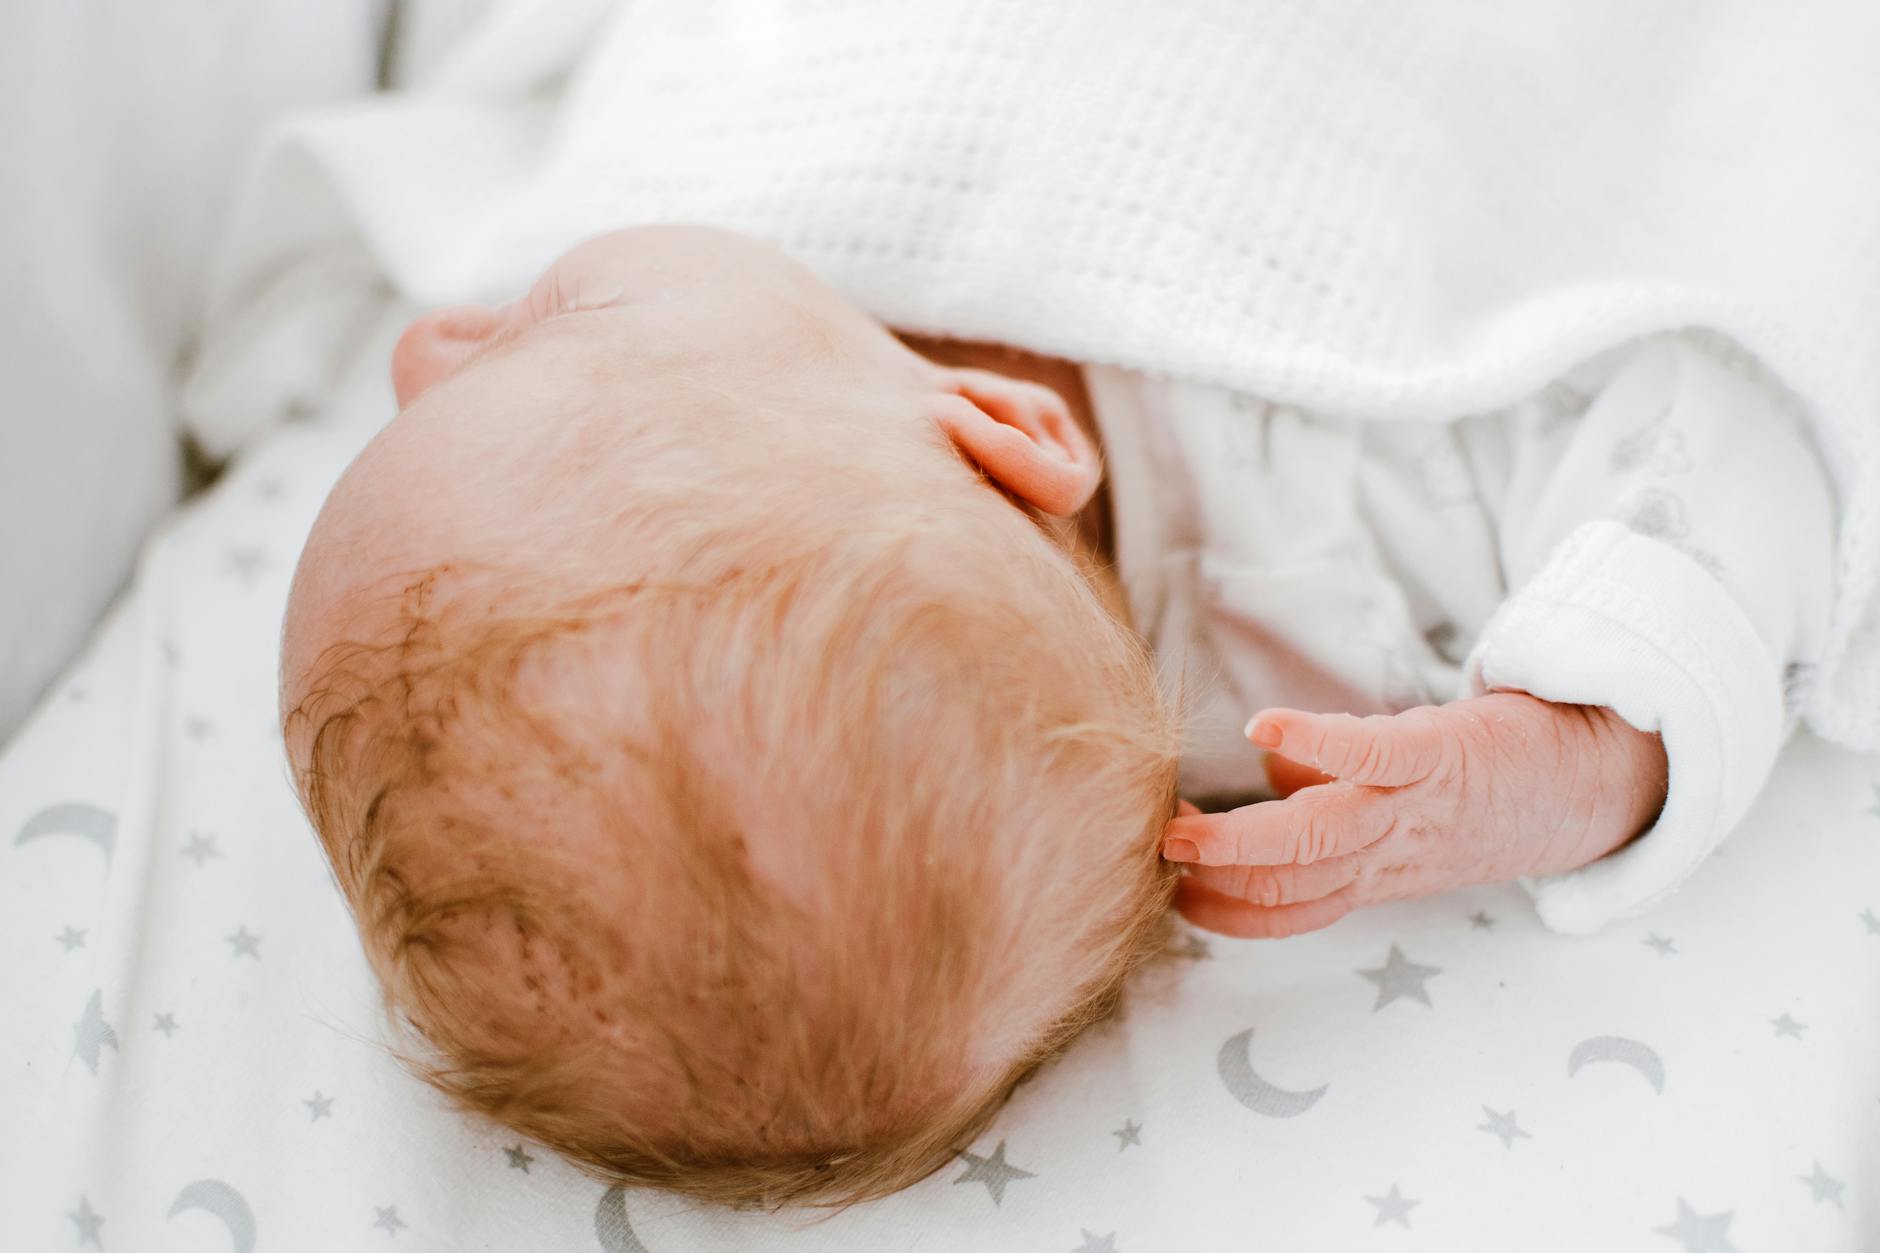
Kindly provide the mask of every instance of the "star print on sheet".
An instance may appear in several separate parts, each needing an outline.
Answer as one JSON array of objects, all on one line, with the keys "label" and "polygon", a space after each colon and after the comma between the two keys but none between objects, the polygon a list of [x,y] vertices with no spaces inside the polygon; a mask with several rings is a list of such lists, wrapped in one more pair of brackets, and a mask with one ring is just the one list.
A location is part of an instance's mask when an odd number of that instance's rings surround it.
[{"label": "star print on sheet", "polygon": [[73,1055],[81,1060],[92,1074],[97,1075],[102,1048],[107,1046],[115,1051],[119,1048],[116,1034],[103,1018],[101,990],[94,990],[79,1020],[73,1027],[75,1043]]},{"label": "star print on sheet", "polygon": [[180,1028],[173,1013],[168,1012],[154,1014],[153,1029],[161,1033],[168,1039]]},{"label": "star print on sheet", "polygon": [[375,1207],[376,1217],[372,1225],[376,1228],[382,1228],[390,1235],[395,1237],[399,1229],[409,1225],[398,1217],[396,1205],[385,1207]]},{"label": "star print on sheet", "polygon": [[264,549],[238,546],[227,550],[224,567],[225,575],[237,577],[248,587],[253,588],[268,558]]},{"label": "star print on sheet", "polygon": [[77,1239],[80,1246],[89,1244],[102,1248],[101,1229],[105,1221],[101,1215],[91,1209],[87,1197],[82,1195],[77,1210],[68,1212],[67,1216],[77,1225]]},{"label": "star print on sheet", "polygon": [[535,1158],[528,1154],[523,1146],[519,1143],[512,1147],[506,1147],[502,1150],[507,1155],[509,1169],[521,1169],[525,1174],[529,1173],[529,1168]]},{"label": "star print on sheet", "polygon": [[1641,943],[1653,949],[1661,956],[1667,956],[1676,955],[1678,951],[1673,940],[1667,937],[1663,937],[1654,932]]},{"label": "star print on sheet", "polygon": [[224,937],[225,942],[231,945],[231,957],[238,959],[244,955],[251,956],[259,960],[259,949],[260,937],[247,931],[246,926],[240,926],[236,932]]},{"label": "star print on sheet", "polygon": [[1798,1040],[1802,1039],[1802,1033],[1807,1030],[1807,1024],[1798,1021],[1785,1012],[1779,1017],[1768,1020],[1774,1028],[1776,1038],[1787,1036]]},{"label": "star print on sheet", "polygon": [[1481,930],[1492,930],[1496,925],[1497,920],[1486,912],[1477,910],[1469,919],[1472,929]]},{"label": "star print on sheet", "polygon": [[1170,956],[1187,960],[1210,960],[1213,952],[1207,942],[1200,937],[1190,934],[1179,943],[1171,945],[1167,951]]},{"label": "star print on sheet", "polygon": [[1390,947],[1385,965],[1375,969],[1355,971],[1359,975],[1377,986],[1378,995],[1373,1007],[1374,1012],[1382,1009],[1397,999],[1405,997],[1416,1000],[1427,1006],[1432,1004],[1425,986],[1426,981],[1441,973],[1441,968],[1417,964],[1407,958],[1397,944],[1393,943]]},{"label": "star print on sheet", "polygon": [[1120,1253],[1115,1242],[1115,1231],[1100,1237],[1086,1229],[1079,1229],[1083,1242],[1069,1253]]},{"label": "star print on sheet", "polygon": [[69,953],[75,949],[84,947],[84,942],[87,931],[83,929],[77,929],[69,925],[63,931],[53,937],[56,942],[62,945],[65,951]]},{"label": "star print on sheet", "polygon": [[198,869],[204,868],[208,860],[222,856],[217,846],[216,836],[205,836],[198,832],[191,832],[189,839],[181,854],[195,861]]},{"label": "star print on sheet", "polygon": [[1869,908],[1863,910],[1859,916],[1868,934],[1873,935],[1880,935],[1880,916],[1875,913],[1873,909]]},{"label": "star print on sheet", "polygon": [[1006,1142],[1001,1140],[990,1157],[983,1157],[967,1151],[960,1151],[958,1155],[970,1163],[968,1169],[954,1181],[954,1185],[976,1182],[984,1184],[996,1207],[1001,1204],[1006,1187],[1015,1180],[1036,1177],[1034,1173],[1006,1164]]},{"label": "star print on sheet", "polygon": [[1872,784],[1872,788],[1874,799],[1874,804],[1868,808],[1867,813],[1872,816],[1880,819],[1880,783]]},{"label": "star print on sheet", "polygon": [[1119,1152],[1123,1151],[1132,1146],[1141,1146],[1140,1134],[1142,1125],[1134,1120],[1127,1120],[1122,1128],[1110,1132],[1111,1135],[1119,1139]]},{"label": "star print on sheet", "polygon": [[1832,1201],[1837,1208],[1844,1208],[1841,1198],[1841,1194],[1845,1187],[1844,1183],[1826,1173],[1817,1159],[1813,1164],[1813,1171],[1807,1175],[1797,1175],[1795,1178],[1810,1188],[1812,1199],[1816,1204],[1824,1201]]},{"label": "star print on sheet", "polygon": [[185,735],[193,741],[200,742],[207,739],[213,732],[213,725],[208,718],[197,716],[192,716],[185,721]]},{"label": "star print on sheet", "polygon": [[1394,1222],[1406,1228],[1410,1226],[1409,1216],[1412,1209],[1421,1204],[1421,1200],[1408,1198],[1402,1195],[1397,1184],[1393,1183],[1388,1193],[1381,1196],[1363,1198],[1377,1209],[1373,1227],[1381,1226],[1388,1222]]},{"label": "star print on sheet", "polygon": [[1511,1109],[1505,1113],[1497,1113],[1484,1105],[1483,1109],[1487,1122],[1478,1125],[1477,1129],[1491,1134],[1502,1140],[1504,1148],[1511,1148],[1515,1138],[1532,1138],[1531,1134],[1520,1128],[1517,1124],[1515,1111]]},{"label": "star print on sheet", "polygon": [[316,1122],[324,1118],[332,1118],[331,1108],[336,1098],[323,1095],[317,1088],[312,1097],[301,1102],[310,1109],[310,1122]]},{"label": "star print on sheet", "polygon": [[1710,1215],[1699,1215],[1681,1196],[1678,1200],[1678,1216],[1675,1222],[1653,1229],[1654,1232],[1682,1242],[1687,1253],[1738,1253],[1727,1239],[1727,1233],[1734,1211],[1725,1211]]}]

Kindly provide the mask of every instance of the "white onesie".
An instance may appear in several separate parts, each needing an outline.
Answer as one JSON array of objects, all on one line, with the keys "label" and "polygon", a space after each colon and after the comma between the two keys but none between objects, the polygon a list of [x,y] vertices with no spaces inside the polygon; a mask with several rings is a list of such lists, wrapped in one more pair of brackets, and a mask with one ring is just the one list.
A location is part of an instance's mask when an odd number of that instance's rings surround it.
[{"label": "white onesie", "polygon": [[1549,927],[1583,933],[1648,907],[1684,879],[1740,820],[1767,777],[1823,647],[1832,590],[1834,512],[1827,474],[1789,399],[1720,345],[1694,335],[1663,335],[1606,354],[1510,409],[1441,423],[1325,418],[1225,390],[1094,365],[1084,372],[1107,453],[1119,568],[1135,620],[1183,697],[1190,720],[1182,782],[1187,795],[1227,804],[1264,788],[1264,761],[1239,733],[1249,715],[1268,705],[1366,714],[1511,688],[1553,701],[1609,706],[1638,729],[1662,733],[1669,761],[1669,797],[1654,828],[1621,850],[1573,873],[1525,882]]}]

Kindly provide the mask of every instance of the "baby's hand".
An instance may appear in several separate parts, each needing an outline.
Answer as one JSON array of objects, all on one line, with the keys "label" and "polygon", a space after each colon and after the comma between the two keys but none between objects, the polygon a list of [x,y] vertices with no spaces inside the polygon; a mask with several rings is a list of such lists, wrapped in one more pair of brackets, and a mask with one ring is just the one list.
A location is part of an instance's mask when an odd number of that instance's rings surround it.
[{"label": "baby's hand", "polygon": [[1318,929],[1360,906],[1578,868],[1619,847],[1651,825],[1664,801],[1668,767],[1659,736],[1638,731],[1604,707],[1554,704],[1515,691],[1368,718],[1277,709],[1260,712],[1249,725],[1249,738],[1280,757],[1323,772],[1331,781],[1219,815],[1185,811],[1168,825],[1163,855],[1192,865],[1176,903],[1189,922],[1234,936],[1277,937]]}]

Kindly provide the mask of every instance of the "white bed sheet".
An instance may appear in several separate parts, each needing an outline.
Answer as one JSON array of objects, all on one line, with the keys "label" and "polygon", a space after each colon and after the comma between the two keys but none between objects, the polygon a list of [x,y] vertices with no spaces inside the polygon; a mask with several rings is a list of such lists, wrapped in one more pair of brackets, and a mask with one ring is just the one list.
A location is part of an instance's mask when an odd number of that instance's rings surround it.
[{"label": "white bed sheet", "polygon": [[346,913],[286,780],[273,709],[278,620],[295,553],[329,482],[391,405],[381,366],[397,318],[389,313],[315,418],[260,441],[211,494],[182,511],[149,545],[136,584],[87,653],[0,759],[0,1246],[25,1250],[635,1250],[803,1249],[1148,1250],[1874,1250],[1880,1238],[1880,763],[1805,741],[1793,745],[1745,828],[1676,897],[1648,917],[1581,940],[1545,933],[1517,889],[1483,890],[1358,914],[1317,935],[1248,944],[1190,934],[1139,982],[1122,1019],[1099,1028],[1033,1081],[957,1161],[901,1195],[834,1215],[729,1211],[591,1180],[540,1147],[449,1108],[384,1054],[373,986]]}]

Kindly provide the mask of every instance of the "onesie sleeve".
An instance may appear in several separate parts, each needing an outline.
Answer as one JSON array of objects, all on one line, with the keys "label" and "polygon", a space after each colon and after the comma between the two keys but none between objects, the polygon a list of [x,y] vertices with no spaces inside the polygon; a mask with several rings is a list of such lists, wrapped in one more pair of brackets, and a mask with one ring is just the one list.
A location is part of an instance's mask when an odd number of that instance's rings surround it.
[{"label": "onesie sleeve", "polygon": [[1767,779],[1824,639],[1832,590],[1833,504],[1826,472],[1793,403],[1744,363],[1730,363],[1685,337],[1666,337],[1639,344],[1594,381],[1583,413],[1524,414],[1515,433],[1510,490],[1502,512],[1501,554],[1511,593],[1485,628],[1464,667],[1464,691],[1520,690],[1549,701],[1607,706],[1635,728],[1662,735],[1669,767],[1667,800],[1654,826],[1622,848],[1574,872],[1523,881],[1544,923],[1558,931],[1583,934],[1644,910],[1673,891],[1741,820]]}]

